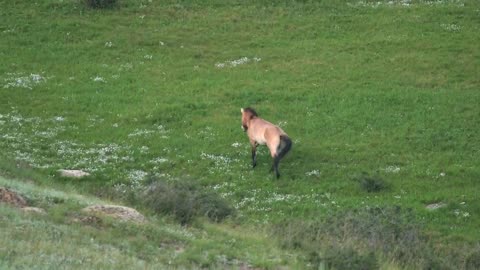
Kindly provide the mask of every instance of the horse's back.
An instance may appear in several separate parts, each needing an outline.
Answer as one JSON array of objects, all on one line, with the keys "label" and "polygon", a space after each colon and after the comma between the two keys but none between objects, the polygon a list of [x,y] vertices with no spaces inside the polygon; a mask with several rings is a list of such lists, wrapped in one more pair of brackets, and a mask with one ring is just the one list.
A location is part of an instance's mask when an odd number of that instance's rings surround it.
[{"label": "horse's back", "polygon": [[256,119],[255,123],[252,126],[250,130],[252,132],[251,137],[259,144],[266,144],[271,152],[272,157],[276,155],[277,149],[280,144],[281,140],[281,136],[288,136],[281,128],[265,120],[261,119]]},{"label": "horse's back", "polygon": [[286,135],[286,133],[279,127],[265,120],[258,118],[257,118],[255,122],[250,128],[255,138],[262,139],[265,141],[268,141],[273,139],[282,135]]}]

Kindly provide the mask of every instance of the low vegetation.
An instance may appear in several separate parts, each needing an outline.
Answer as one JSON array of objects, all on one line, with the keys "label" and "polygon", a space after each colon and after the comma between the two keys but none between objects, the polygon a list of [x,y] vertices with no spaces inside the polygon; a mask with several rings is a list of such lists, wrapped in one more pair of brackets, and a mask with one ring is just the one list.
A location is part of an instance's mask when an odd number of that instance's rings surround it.
[{"label": "low vegetation", "polygon": [[118,0],[84,0],[86,6],[90,8],[99,9],[111,8],[117,5]]},{"label": "low vegetation", "polygon": [[[52,266],[126,269],[139,268],[224,268],[449,269],[478,269],[480,238],[479,156],[480,100],[478,69],[480,56],[479,14],[480,2],[472,0],[299,1],[175,0],[155,1],[143,0],[95,1],[77,0],[13,1],[0,0],[0,171],[2,185],[19,191],[31,205],[47,210],[45,216],[29,215],[0,204],[0,268],[14,269],[22,265],[48,269]],[[240,128],[240,107],[254,107],[260,116],[285,129],[294,145],[279,167],[283,175],[277,181],[269,171],[272,162],[267,149],[259,146],[257,167],[252,170],[249,141]],[[136,208],[151,222],[144,226],[86,217],[77,212],[92,201],[110,202]],[[90,175],[74,180],[60,176],[59,169],[80,169]]]},{"label": "low vegetation", "polygon": [[424,222],[415,217],[411,209],[403,209],[399,207],[366,207],[337,213],[324,220],[304,221],[290,221],[278,224],[274,230],[274,235],[281,235],[282,243],[285,247],[302,250],[309,254],[308,260],[317,268],[321,266],[334,269],[381,269],[388,268],[388,263],[391,262],[408,269],[471,269],[469,260],[477,260],[470,256],[478,252],[478,248],[473,245],[459,246],[454,250],[443,250],[435,245],[430,236],[425,233]]},{"label": "low vegetation", "polygon": [[146,206],[158,213],[172,215],[183,225],[191,223],[195,217],[202,216],[208,217],[211,221],[218,222],[223,220],[233,214],[234,210],[225,199],[219,197],[216,193],[207,191],[203,189],[194,181],[176,181],[170,184],[163,181],[155,180],[148,185],[148,186],[139,199],[144,202]]},{"label": "low vegetation", "polygon": [[[250,232],[246,233],[239,229],[233,229],[228,226],[217,224],[198,224],[194,227],[181,225],[166,218],[152,214],[147,216],[147,222],[142,223],[126,222],[90,214],[80,211],[83,207],[94,204],[112,204],[94,197],[81,195],[73,192],[43,187],[17,179],[12,180],[0,176],[0,186],[7,187],[21,195],[33,206],[44,208],[46,214],[28,213],[0,202],[0,268],[5,269],[31,268],[40,269],[65,268],[70,269],[137,269],[162,269],[171,267],[220,269],[231,268],[272,268],[282,265],[289,268],[298,265],[299,258],[283,251],[270,242],[262,232]],[[290,255],[291,261],[284,260]]]}]

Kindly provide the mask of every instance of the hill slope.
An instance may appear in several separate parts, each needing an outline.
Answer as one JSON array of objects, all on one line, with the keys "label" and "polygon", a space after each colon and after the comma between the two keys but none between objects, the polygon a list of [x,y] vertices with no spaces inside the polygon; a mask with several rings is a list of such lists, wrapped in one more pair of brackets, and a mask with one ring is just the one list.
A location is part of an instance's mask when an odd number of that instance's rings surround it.
[{"label": "hill slope", "polygon": [[[207,192],[225,200],[236,213],[224,222],[255,230],[269,232],[285,250],[302,252],[306,261],[301,265],[343,267],[339,262],[351,257],[354,265],[426,268],[441,265],[445,268],[468,268],[479,264],[480,216],[479,176],[480,84],[478,73],[480,63],[479,2],[466,0],[404,1],[144,1],[122,0],[115,8],[103,10],[90,9],[78,0],[0,1],[0,149],[0,168],[7,174],[34,180],[35,185],[67,190],[144,209],[152,213],[156,210],[146,206],[143,194],[154,183],[194,183]],[[262,117],[282,127],[293,138],[293,148],[279,166],[283,177],[277,181],[268,171],[272,162],[265,148],[260,148],[256,170],[250,169],[250,146],[240,127],[240,107],[253,106]],[[58,175],[57,169],[82,169],[92,174],[78,181],[69,181]],[[409,232],[425,246],[426,253],[408,254],[408,235],[401,232]],[[202,251],[194,249],[184,263],[202,264]],[[253,259],[255,265],[278,266],[267,259]],[[5,208],[13,220],[32,220]],[[394,238],[390,244],[399,249],[388,249],[388,234]],[[206,261],[213,266],[219,259],[214,256]],[[339,228],[366,228],[338,231],[329,222]],[[42,220],[42,226],[50,226],[50,220]],[[162,214],[160,219],[175,220]],[[443,206],[432,211],[426,207]]]}]

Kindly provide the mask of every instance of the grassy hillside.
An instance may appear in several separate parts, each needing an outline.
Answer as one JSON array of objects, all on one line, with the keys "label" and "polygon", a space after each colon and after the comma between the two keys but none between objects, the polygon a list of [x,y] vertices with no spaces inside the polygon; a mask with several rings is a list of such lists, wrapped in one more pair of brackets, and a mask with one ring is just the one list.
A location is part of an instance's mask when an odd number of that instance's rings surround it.
[{"label": "grassy hillside", "polygon": [[188,228],[173,223],[158,216],[147,216],[148,222],[144,224],[116,221],[112,219],[103,219],[83,213],[81,209],[87,205],[111,203],[89,196],[83,196],[70,191],[64,191],[37,186],[32,183],[25,183],[0,177],[0,185],[15,191],[28,199],[29,203],[42,207],[48,211],[46,215],[26,213],[0,203],[0,268],[5,269],[123,269],[216,268],[220,269],[231,268],[249,269],[253,267],[271,268],[281,265],[294,268],[299,266],[298,256],[282,251],[266,239],[264,232],[246,233],[241,229],[233,229],[228,226],[206,224]]},{"label": "grassy hillside", "polygon": [[[302,266],[369,267],[473,269],[480,264],[480,198],[479,133],[480,3],[471,0],[395,1],[144,1],[122,0],[113,9],[101,10],[88,9],[80,0],[12,1],[0,0],[0,166],[2,174],[33,181],[35,185],[64,189],[144,208],[142,193],[153,182],[193,182],[225,199],[235,210],[235,215],[221,224],[245,228],[246,233],[257,230],[268,231],[279,248],[305,254]],[[256,170],[250,169],[250,149],[247,138],[240,128],[240,107],[253,106],[262,117],[281,126],[293,139],[293,148],[280,165],[282,177],[276,181],[268,171],[271,161],[265,148],[260,150]],[[57,170],[64,168],[84,169],[92,174],[76,182],[58,176]],[[14,222],[35,221],[49,227],[53,221],[21,216],[14,211],[2,208]],[[400,252],[411,250],[409,236],[425,246],[424,251],[404,257]],[[442,208],[432,211],[425,207],[434,203],[443,204]],[[254,265],[274,268],[280,264],[262,262]],[[328,227],[328,223],[351,229],[340,231]],[[338,264],[346,258],[354,258],[348,266]],[[389,243],[399,249],[388,250]],[[191,253],[201,252],[193,246]]]}]

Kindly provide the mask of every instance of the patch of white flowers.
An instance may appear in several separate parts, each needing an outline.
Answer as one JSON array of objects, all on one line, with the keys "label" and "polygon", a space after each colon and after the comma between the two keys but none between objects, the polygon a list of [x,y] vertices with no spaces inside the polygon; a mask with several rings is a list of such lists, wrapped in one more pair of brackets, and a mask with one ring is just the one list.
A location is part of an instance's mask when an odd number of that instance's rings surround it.
[{"label": "patch of white flowers", "polygon": [[399,168],[401,167],[395,166],[387,166],[384,170],[385,172],[390,173],[399,173],[401,169]]},{"label": "patch of white flowers", "polygon": [[466,218],[470,217],[470,213],[468,212],[457,209],[455,209],[454,212],[455,216],[460,217]]},{"label": "patch of white flowers", "polygon": [[[81,169],[93,173],[101,173],[109,170],[109,177],[130,180],[129,186],[134,187],[138,186],[149,173],[144,168],[146,164],[140,164],[133,170],[123,169],[122,164],[131,164],[135,162],[135,156],[139,154],[147,154],[151,151],[148,146],[137,147],[124,143],[110,143],[98,144],[92,143],[86,144],[61,139],[58,135],[62,132],[76,127],[70,125],[64,116],[56,116],[52,118],[42,119],[38,117],[25,118],[15,110],[7,114],[0,114],[0,148],[12,158],[26,163],[35,168],[43,169],[48,168],[62,169],[66,168]],[[156,165],[162,163],[167,162],[167,158],[157,158],[147,163]],[[151,129],[158,133],[166,132],[163,126],[157,125]],[[47,151],[49,158],[45,158]],[[99,118],[93,118],[96,122]]]},{"label": "patch of white flowers", "polygon": [[9,88],[19,88],[32,89],[37,85],[47,82],[47,78],[39,74],[22,75],[21,73],[6,73],[7,77],[4,79],[5,83],[3,87],[4,88],[8,89]]},{"label": "patch of white flowers", "polygon": [[462,28],[458,25],[454,24],[441,24],[441,27],[445,30],[451,32],[459,32],[461,29]]},{"label": "patch of white flowers", "polygon": [[144,171],[140,170],[133,170],[128,173],[128,178],[131,182],[133,186],[140,186],[140,182],[142,182],[148,175],[148,173]]},{"label": "patch of white flowers", "polygon": [[97,82],[106,83],[107,81],[106,82],[105,78],[98,76],[95,77],[91,79],[95,82]]},{"label": "patch of white flowers", "polygon": [[238,148],[242,146],[242,144],[238,142],[234,142],[231,146],[235,148]]},{"label": "patch of white flowers", "polygon": [[262,58],[254,57],[251,59],[247,57],[241,57],[243,58],[239,58],[239,59],[222,62],[217,63],[216,62],[215,67],[220,68],[234,67],[248,63],[252,61],[255,62],[260,62]]},{"label": "patch of white flowers", "polygon": [[393,6],[406,7],[410,7],[414,5],[427,5],[431,6],[438,5],[442,5],[453,4],[460,7],[464,7],[464,2],[460,0],[443,0],[423,1],[401,0],[396,0],[380,1],[374,2],[362,0],[354,3],[348,3],[349,6],[358,7],[377,8],[383,6],[388,6],[395,7]]},{"label": "patch of white flowers", "polygon": [[66,119],[65,118],[61,116],[57,116],[52,119],[55,121],[62,122]]},{"label": "patch of white flowers", "polygon": [[169,161],[168,160],[167,158],[156,158],[152,160],[151,159],[150,163],[157,164],[165,163]]},{"label": "patch of white flowers", "polygon": [[231,163],[232,161],[232,159],[231,158],[220,155],[209,154],[202,152],[201,154],[201,158],[204,159],[208,159],[214,161],[215,164],[218,165],[227,165]]},{"label": "patch of white flowers", "polygon": [[[168,133],[168,130],[162,125],[157,125],[152,129],[135,129],[132,133],[128,134],[128,137],[144,137],[155,134],[164,134]],[[162,138],[168,138],[168,137],[164,135]]]},{"label": "patch of white flowers", "polygon": [[320,176],[320,171],[315,169],[316,170],[309,171],[311,172],[306,172],[305,175],[308,176],[318,176],[316,177]]}]

